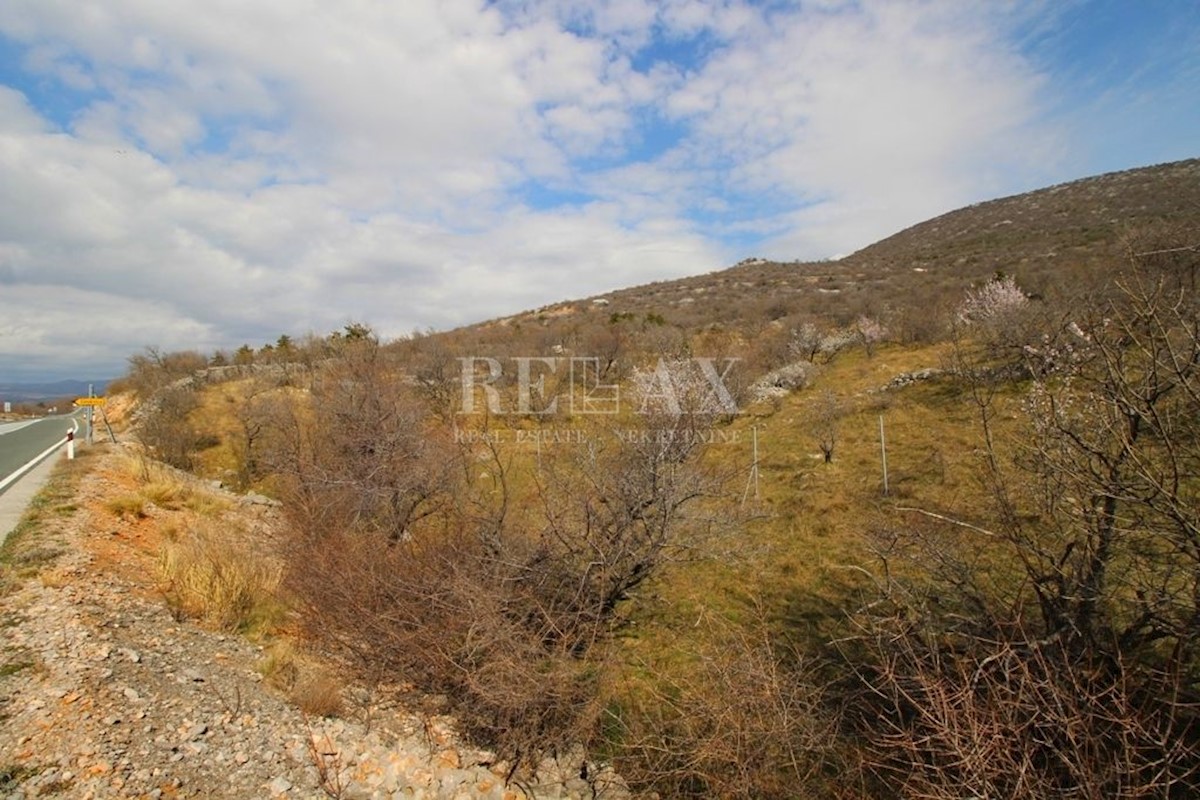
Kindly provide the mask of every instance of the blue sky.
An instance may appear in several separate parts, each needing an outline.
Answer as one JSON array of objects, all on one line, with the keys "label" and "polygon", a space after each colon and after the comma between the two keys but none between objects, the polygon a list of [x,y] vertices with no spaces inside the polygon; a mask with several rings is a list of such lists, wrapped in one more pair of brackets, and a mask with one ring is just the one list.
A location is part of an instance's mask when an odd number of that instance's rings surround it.
[{"label": "blue sky", "polygon": [[966,204],[1097,173],[1200,156],[1200,4],[1189,0],[816,0],[809,2],[726,0],[408,0],[297,4],[294,0],[7,0],[0,5],[0,380],[110,376],[143,347],[214,349],[336,329],[353,320],[368,321],[387,337],[431,327],[440,329],[629,285],[713,270],[754,255],[786,260],[837,257],[924,219]]}]

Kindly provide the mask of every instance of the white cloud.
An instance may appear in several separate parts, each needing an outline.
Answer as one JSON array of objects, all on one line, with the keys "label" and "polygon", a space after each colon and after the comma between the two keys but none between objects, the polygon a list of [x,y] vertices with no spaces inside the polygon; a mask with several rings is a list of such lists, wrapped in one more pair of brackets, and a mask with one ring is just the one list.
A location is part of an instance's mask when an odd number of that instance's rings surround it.
[{"label": "white cloud", "polygon": [[961,4],[866,2],[836,14],[800,12],[785,14],[718,54],[692,82],[670,98],[669,109],[694,123],[698,135],[689,143],[699,160],[729,162],[725,175],[733,192],[783,195],[805,205],[789,216],[789,231],[767,247],[777,257],[818,257],[862,245],[907,225],[978,198],[1012,170],[1033,167],[1026,159],[1031,146],[1052,147],[1053,133],[1031,127],[1042,79],[1006,44],[1001,20],[973,5],[967,14]]},{"label": "white cloud", "polygon": [[[709,270],[746,256],[739,243],[752,241],[755,256],[820,257],[851,249],[929,215],[1014,185],[1023,170],[1039,176],[1059,157],[1057,133],[1039,122],[1046,76],[1015,49],[1013,27],[1037,19],[1044,0],[999,5],[976,0],[830,0],[800,4],[727,0],[416,0],[297,5],[289,0],[123,0],[81,5],[71,0],[10,0],[0,5],[0,33],[24,47],[25,91],[0,86],[0,309],[9,334],[0,354],[0,372],[20,357],[19,337],[44,359],[84,353],[113,370],[139,346],[230,346],[367,320],[387,334],[455,325],[630,284]],[[66,296],[109,318],[70,342]],[[63,106],[46,109],[47,85],[68,88]],[[578,200],[539,209],[539,199],[557,194]]]},{"label": "white cloud", "polygon": [[[254,174],[252,163],[214,157],[185,163],[181,169],[120,142],[92,141],[54,131],[13,92],[0,94],[11,121],[0,134],[0,271],[0,317],[9,321],[7,346],[0,347],[0,372],[17,363],[78,365],[101,359],[92,371],[118,371],[125,357],[147,345],[207,348],[273,340],[280,332],[330,331],[353,319],[372,321],[385,335],[399,335],[421,326],[447,327],[645,280],[645,276],[677,276],[722,263],[726,255],[679,220],[649,218],[630,223],[613,203],[554,213],[480,206],[473,218],[444,221],[393,210],[363,212],[341,206],[345,195],[331,182],[252,185],[252,180],[184,182],[180,175],[238,165]],[[89,321],[84,326],[64,324],[73,315]]]},{"label": "white cloud", "polygon": [[113,377],[126,356],[134,354],[151,342],[167,349],[211,349],[221,344],[221,335],[209,324],[181,316],[176,309],[162,303],[137,301],[107,292],[93,292],[66,285],[2,285],[0,296],[0,374],[9,380],[37,380],[53,376],[72,375],[80,379]]}]

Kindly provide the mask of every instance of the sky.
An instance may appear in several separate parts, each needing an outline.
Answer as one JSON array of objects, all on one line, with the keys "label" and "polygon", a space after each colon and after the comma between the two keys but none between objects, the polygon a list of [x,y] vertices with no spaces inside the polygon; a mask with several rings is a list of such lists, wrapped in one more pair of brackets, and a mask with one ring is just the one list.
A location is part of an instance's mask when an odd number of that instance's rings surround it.
[{"label": "sky", "polygon": [[1099,173],[1200,156],[1200,3],[1192,0],[366,0],[0,0],[0,381],[116,377],[143,348],[216,350],[370,323],[384,339],[461,325],[632,285],[712,271],[752,256],[788,261],[839,257],[922,220],[964,205]]}]

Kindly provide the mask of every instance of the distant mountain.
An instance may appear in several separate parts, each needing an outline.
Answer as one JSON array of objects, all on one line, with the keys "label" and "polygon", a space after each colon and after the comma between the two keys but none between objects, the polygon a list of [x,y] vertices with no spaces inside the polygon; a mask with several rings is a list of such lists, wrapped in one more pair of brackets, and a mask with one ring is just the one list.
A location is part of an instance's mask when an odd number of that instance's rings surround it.
[{"label": "distant mountain", "polygon": [[95,381],[62,380],[52,382],[34,383],[0,382],[0,402],[23,403],[33,403],[72,397],[87,396],[90,384],[96,395],[102,395],[109,380]]}]

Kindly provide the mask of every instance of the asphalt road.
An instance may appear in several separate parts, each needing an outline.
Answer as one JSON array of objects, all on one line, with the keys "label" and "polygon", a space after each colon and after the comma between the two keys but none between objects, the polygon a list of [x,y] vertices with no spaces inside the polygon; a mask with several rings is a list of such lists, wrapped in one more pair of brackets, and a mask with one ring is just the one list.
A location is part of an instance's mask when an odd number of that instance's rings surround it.
[{"label": "asphalt road", "polygon": [[[54,444],[64,442],[67,430],[73,427],[72,415],[63,415],[27,422],[8,423],[0,425],[0,485],[4,485],[4,489],[0,489],[0,494],[12,484],[5,485],[6,479],[29,462],[43,453]],[[81,423],[77,437],[81,436],[83,428]]]}]

